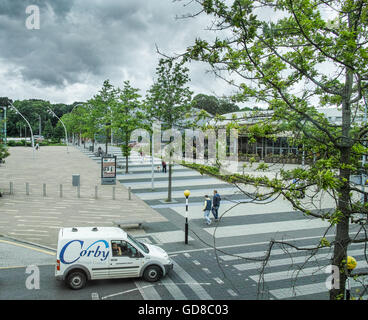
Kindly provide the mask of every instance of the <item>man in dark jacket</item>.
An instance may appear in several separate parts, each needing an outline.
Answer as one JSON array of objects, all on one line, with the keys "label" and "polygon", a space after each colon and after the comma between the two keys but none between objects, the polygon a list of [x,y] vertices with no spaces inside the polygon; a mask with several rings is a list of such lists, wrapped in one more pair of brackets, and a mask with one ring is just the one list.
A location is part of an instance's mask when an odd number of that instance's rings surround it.
[{"label": "man in dark jacket", "polygon": [[215,222],[219,221],[218,220],[218,211],[220,204],[221,198],[219,194],[218,195],[217,190],[214,190],[214,194],[212,204],[212,213],[215,219]]}]

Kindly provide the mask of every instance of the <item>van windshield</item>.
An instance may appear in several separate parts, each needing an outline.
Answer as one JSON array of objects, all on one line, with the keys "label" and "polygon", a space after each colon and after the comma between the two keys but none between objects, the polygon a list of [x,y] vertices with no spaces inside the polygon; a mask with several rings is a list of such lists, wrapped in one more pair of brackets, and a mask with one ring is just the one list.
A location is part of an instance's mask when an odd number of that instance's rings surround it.
[{"label": "van windshield", "polygon": [[148,253],[149,253],[149,248],[148,250],[147,246],[142,243],[138,241],[128,234],[127,236],[130,241],[140,248],[143,252]]}]

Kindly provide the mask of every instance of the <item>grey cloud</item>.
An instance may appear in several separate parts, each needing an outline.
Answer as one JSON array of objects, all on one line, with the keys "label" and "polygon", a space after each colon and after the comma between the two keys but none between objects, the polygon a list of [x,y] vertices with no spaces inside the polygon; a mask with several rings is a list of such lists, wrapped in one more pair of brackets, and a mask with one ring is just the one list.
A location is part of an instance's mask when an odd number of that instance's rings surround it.
[{"label": "grey cloud", "polygon": [[[24,82],[40,87],[54,87],[60,90],[73,84],[90,82],[102,84],[104,79],[111,79],[121,85],[126,76],[135,78],[138,87],[146,86],[153,77],[158,59],[155,49],[155,43],[164,51],[170,53],[182,51],[204,26],[197,20],[175,21],[175,15],[180,14],[181,6],[173,4],[171,0],[63,0],[45,1],[1,0],[0,9],[0,60],[6,61],[17,66]],[[25,25],[25,7],[30,4],[39,5],[41,10],[41,30],[26,30]],[[200,77],[196,75],[195,82],[200,86]],[[46,4],[52,7],[51,13]]]}]

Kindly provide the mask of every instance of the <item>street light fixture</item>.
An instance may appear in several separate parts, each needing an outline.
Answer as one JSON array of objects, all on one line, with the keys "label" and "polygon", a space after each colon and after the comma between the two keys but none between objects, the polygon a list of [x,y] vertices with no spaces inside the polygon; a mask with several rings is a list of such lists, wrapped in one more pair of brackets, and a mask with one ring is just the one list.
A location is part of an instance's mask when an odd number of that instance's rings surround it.
[{"label": "street light fixture", "polygon": [[186,218],[185,225],[185,244],[188,244],[188,202],[190,194],[190,192],[189,190],[185,190],[184,193],[184,195],[186,199],[186,211],[185,220]]}]

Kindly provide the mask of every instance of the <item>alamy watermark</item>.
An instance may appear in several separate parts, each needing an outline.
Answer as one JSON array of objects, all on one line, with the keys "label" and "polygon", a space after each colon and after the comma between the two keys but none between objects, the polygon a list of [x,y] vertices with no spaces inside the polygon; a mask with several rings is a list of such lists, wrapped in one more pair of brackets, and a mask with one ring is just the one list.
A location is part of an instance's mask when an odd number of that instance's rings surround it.
[{"label": "alamy watermark", "polygon": [[338,266],[332,265],[326,266],[325,273],[330,274],[330,275],[326,280],[325,284],[327,289],[329,290],[336,289],[336,290],[340,289],[340,277],[339,275],[340,271]]},{"label": "alamy watermark", "polygon": [[218,165],[221,173],[225,174],[233,170],[238,168],[238,133],[237,129],[231,129],[227,131],[226,129],[209,129],[205,131],[198,129],[186,129],[181,131],[177,129],[170,129],[161,131],[161,122],[155,122],[152,128],[152,143],[150,133],[144,129],[137,129],[132,132],[130,137],[130,141],[141,141],[136,145],[131,150],[145,154],[151,154],[151,146],[153,150],[152,156],[163,160],[169,163],[180,163],[182,162],[209,165]]},{"label": "alamy watermark", "polygon": [[40,288],[40,271],[38,267],[39,266],[33,265],[28,265],[25,272],[26,274],[30,274],[26,279],[25,285],[28,290],[39,290]]},{"label": "alamy watermark", "polygon": [[36,5],[29,5],[31,6],[27,6],[25,12],[27,16],[25,23],[26,28],[29,30],[39,30],[40,28],[40,10],[38,6]]}]

